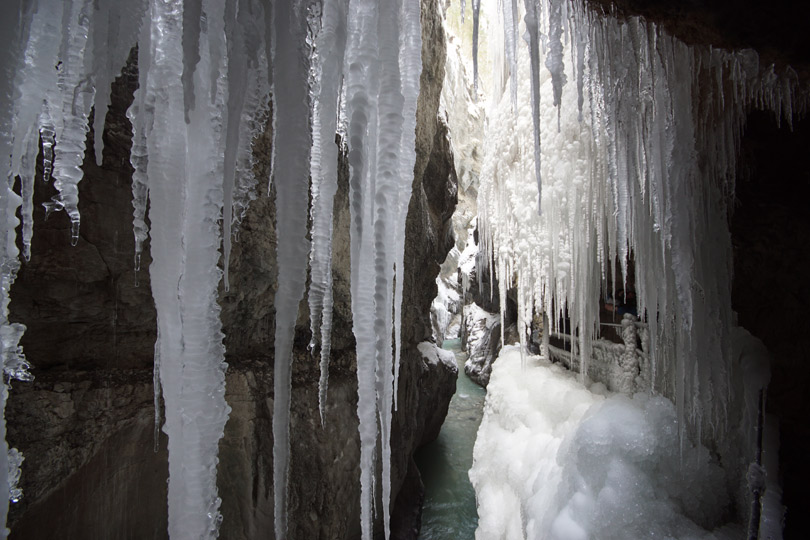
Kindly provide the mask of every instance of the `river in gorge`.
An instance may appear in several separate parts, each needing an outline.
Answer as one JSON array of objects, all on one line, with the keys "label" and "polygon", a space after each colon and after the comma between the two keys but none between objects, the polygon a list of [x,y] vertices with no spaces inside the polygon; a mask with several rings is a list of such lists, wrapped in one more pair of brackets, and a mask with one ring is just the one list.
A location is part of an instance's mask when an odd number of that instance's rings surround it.
[{"label": "river in gorge", "polygon": [[443,348],[454,352],[459,369],[456,391],[450,403],[446,419],[436,440],[420,449],[414,457],[423,477],[425,493],[420,540],[470,540],[474,538],[478,520],[474,490],[468,478],[468,472],[472,465],[474,445],[478,428],[482,418],[485,390],[468,378],[464,372],[466,353],[462,351],[459,339],[444,341]]}]

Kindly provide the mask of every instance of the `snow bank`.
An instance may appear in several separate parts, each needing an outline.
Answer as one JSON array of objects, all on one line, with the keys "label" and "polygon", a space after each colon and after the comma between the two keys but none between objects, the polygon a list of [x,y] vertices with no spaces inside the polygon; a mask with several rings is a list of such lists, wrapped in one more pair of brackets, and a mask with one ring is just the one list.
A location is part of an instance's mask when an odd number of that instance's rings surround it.
[{"label": "snow bank", "polygon": [[670,401],[660,396],[608,394],[601,383],[584,386],[575,375],[536,356],[525,357],[525,367],[521,368],[521,355],[517,347],[505,347],[493,367],[482,422],[478,432],[470,478],[476,491],[479,519],[476,540],[515,539],[738,538],[744,533],[739,526],[722,526],[731,511],[725,473],[703,448],[679,443],[676,410]]}]

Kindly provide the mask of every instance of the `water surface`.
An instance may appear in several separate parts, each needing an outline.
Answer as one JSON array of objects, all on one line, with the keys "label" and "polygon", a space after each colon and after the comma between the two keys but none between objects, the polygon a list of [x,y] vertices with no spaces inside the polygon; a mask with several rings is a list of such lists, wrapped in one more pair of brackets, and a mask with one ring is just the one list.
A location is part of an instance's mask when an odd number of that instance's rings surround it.
[{"label": "water surface", "polygon": [[444,340],[443,348],[454,352],[459,368],[459,375],[455,394],[450,403],[448,414],[437,440],[420,449],[414,457],[421,472],[425,488],[425,501],[423,511],[421,532],[419,538],[425,540],[473,540],[478,519],[474,491],[468,477],[468,471],[472,465],[473,449],[476,435],[482,416],[485,390],[470,380],[464,373],[464,363],[467,354],[460,350],[460,340]]}]

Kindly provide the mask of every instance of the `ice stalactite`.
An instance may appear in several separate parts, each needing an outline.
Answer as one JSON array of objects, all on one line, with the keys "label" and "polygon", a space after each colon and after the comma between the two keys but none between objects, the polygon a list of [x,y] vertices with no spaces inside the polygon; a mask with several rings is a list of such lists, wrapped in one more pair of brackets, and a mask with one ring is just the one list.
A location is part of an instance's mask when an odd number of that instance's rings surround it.
[{"label": "ice stalactite", "polygon": [[275,45],[272,57],[275,105],[273,154],[278,238],[278,291],[275,297],[276,326],[275,337],[273,425],[274,449],[274,493],[276,538],[284,538],[287,534],[287,496],[288,490],[291,382],[293,354],[293,340],[299,304],[303,298],[307,273],[308,252],[307,229],[311,133],[309,122],[309,86],[310,48],[308,44],[309,6],[286,2],[277,2],[273,9]]},{"label": "ice stalactite", "polygon": [[539,21],[540,10],[538,4],[539,0],[525,0],[526,13],[524,18],[526,27],[530,66],[531,88],[532,117],[534,124],[533,134],[534,140],[534,147],[533,154],[535,170],[535,177],[537,188],[537,213],[542,214],[542,180],[541,165],[542,161],[541,142],[540,111],[540,46]]},{"label": "ice stalactite", "polygon": [[83,175],[81,168],[83,160],[85,138],[89,129],[88,120],[95,94],[92,78],[92,52],[88,46],[89,37],[94,19],[94,3],[90,0],[77,0],[65,3],[62,24],[62,39],[60,49],[58,69],[58,93],[55,103],[50,107],[54,120],[56,141],[53,176],[55,186],[59,192],[55,200],[49,203],[51,209],[66,210],[71,222],[71,243],[75,245],[79,238],[80,215],[78,208],[78,184]]},{"label": "ice stalactite", "polygon": [[257,180],[253,172],[254,161],[252,149],[253,140],[264,131],[268,115],[266,110],[269,87],[266,52],[261,46],[265,39],[264,11],[271,9],[259,0],[227,4],[225,22],[226,42],[221,50],[216,51],[217,56],[228,57],[228,76],[227,121],[224,164],[223,251],[224,287],[229,290],[229,264],[233,238],[251,200],[255,199],[255,188]]},{"label": "ice stalactite", "polygon": [[[0,388],[0,521],[0,537],[5,538],[9,531],[5,526],[10,498],[14,498],[15,481],[19,474],[20,457],[16,449],[9,449],[6,440],[5,408],[8,395],[6,377],[14,378],[16,373],[27,373],[27,365],[18,344],[25,327],[19,324],[10,323],[8,319],[9,292],[19,266],[19,254],[16,244],[15,229],[19,223],[16,214],[22,200],[13,190],[14,175],[4,162],[3,184],[0,188],[0,222],[4,239],[0,253],[0,338],[2,342],[1,357],[4,379]],[[13,112],[15,93],[15,73],[18,68],[21,51],[18,44],[26,31],[24,2],[13,0],[7,11],[0,20],[0,156],[11,156],[13,146]]]},{"label": "ice stalactite", "polygon": [[[172,538],[216,538],[221,520],[216,484],[217,450],[230,409],[224,398],[225,361],[217,293],[222,271],[218,267],[221,233],[219,222],[223,206],[222,112],[225,108],[225,65],[212,61],[209,51],[225,39],[221,28],[214,24],[200,31],[200,57],[191,83],[197,98],[186,114],[184,87],[176,73],[181,73],[185,54],[182,44],[183,2],[153,1],[145,21],[151,24],[150,65],[145,101],[155,107],[148,142],[149,219],[152,225],[150,274],[159,327],[159,339],[156,352],[165,407],[165,430],[169,441],[169,533]],[[223,19],[222,4],[203,2],[201,9],[212,20]]]},{"label": "ice stalactite", "polygon": [[420,5],[416,2],[401,2],[401,9],[399,66],[401,74],[403,100],[402,105],[402,114],[403,120],[399,156],[399,186],[396,193],[398,198],[397,209],[398,214],[394,219],[395,262],[394,319],[394,409],[398,406],[397,392],[401,352],[402,308],[404,277],[404,258],[407,214],[412,192],[412,174],[416,159],[416,148],[415,143],[417,102],[420,90],[420,78],[422,70],[421,50],[422,46],[421,34]]},{"label": "ice stalactite", "polygon": [[480,17],[480,6],[481,0],[472,0],[473,29],[472,38],[473,71],[474,85],[474,90],[477,95],[479,85],[479,68],[478,57],[479,39]]},{"label": "ice stalactite", "polygon": [[[682,430],[687,425],[691,435],[723,440],[730,386],[730,304],[731,246],[727,223],[741,126],[748,108],[754,104],[784,115],[798,107],[794,100],[795,79],[789,70],[782,76],[761,68],[753,51],[728,52],[706,47],[688,47],[645,20],[590,16],[578,3],[554,0],[543,3],[525,0],[529,62],[521,61],[518,70],[519,109],[512,115],[508,94],[494,96],[489,122],[478,211],[489,223],[481,243],[498,262],[502,287],[510,287],[514,275],[522,291],[517,294],[547,312],[553,332],[562,318],[569,318],[586,371],[591,340],[597,333],[600,290],[637,289],[639,315],[648,317],[652,355],[652,389],[674,398]],[[549,28],[544,70],[540,61],[540,35]],[[526,202],[540,196],[540,177],[545,183],[538,216]],[[534,176],[538,182],[532,186],[524,180]]]},{"label": "ice stalactite", "polygon": [[[71,221],[71,242],[79,242],[78,186],[92,107],[96,160],[101,162],[110,84],[137,41],[139,85],[127,115],[132,124],[133,205],[136,270],[148,235],[151,241],[151,285],[157,313],[158,337],[155,347],[155,390],[162,393],[169,448],[169,531],[172,538],[215,538],[221,518],[216,487],[217,448],[230,410],[224,399],[224,349],[217,294],[224,267],[226,273],[232,237],[254,195],[252,142],[265,129],[272,85],[274,143],[272,161],[276,194],[279,282],[275,299],[274,494],[277,538],[286,537],[291,368],[295,325],[306,282],[308,217],[312,216],[312,336],[320,340],[322,359],[321,410],[324,414],[331,314],[331,241],[338,149],[333,142],[344,107],[350,171],[353,318],[357,337],[363,534],[370,539],[377,460],[382,464],[382,513],[388,528],[390,501],[390,439],[401,342],[405,223],[413,178],[417,97],[422,66],[420,6],[417,2],[336,0],[303,2],[143,0],[124,3],[111,0],[43,0],[28,3],[13,1],[4,8],[0,121],[0,149],[12,156],[9,182],[18,174],[23,183],[26,257],[30,246],[32,185],[38,140],[42,140],[44,180],[53,175],[59,194],[46,210],[66,210]],[[8,184],[1,200],[8,246],[3,259],[3,306],[7,315],[8,289],[16,271],[15,212],[21,201]],[[5,324],[2,331],[5,372],[20,378],[28,377],[18,342],[23,326]],[[309,214],[309,176],[314,204]]]},{"label": "ice stalactite", "polygon": [[548,35],[549,45],[549,51],[546,57],[546,66],[551,73],[552,78],[553,96],[553,105],[557,107],[561,107],[562,88],[566,83],[566,78],[564,66],[563,35],[563,5],[566,0],[550,0],[549,3],[548,15],[549,19],[549,31]]},{"label": "ice stalactite", "polygon": [[[149,192],[148,172],[148,142],[154,119],[155,102],[148,102],[147,97],[154,99],[154,94],[147,94],[148,80],[152,61],[151,30],[150,25],[142,24],[138,44],[139,87],[135,91],[133,101],[127,112],[133,130],[132,147],[130,153],[130,162],[133,168],[132,184],[133,200],[133,230],[135,241],[134,266],[136,273],[140,271],[140,261],[144,243],[148,237],[149,229],[146,223],[146,216]],[[160,392],[156,387],[155,392]]]},{"label": "ice stalactite", "polygon": [[[374,324],[377,390],[376,395],[379,421],[382,467],[382,500],[385,534],[386,539],[390,533],[390,444],[393,401],[393,390],[392,325],[395,257],[394,250],[398,244],[394,236],[400,209],[399,194],[402,188],[401,165],[400,157],[403,123],[403,98],[399,59],[400,36],[399,27],[400,10],[395,0],[383,0],[380,4],[378,31],[379,35],[380,83],[377,116],[379,120],[374,203],[374,266],[375,278],[374,297],[375,305]],[[404,179],[408,185],[413,181],[409,174]]]},{"label": "ice stalactite", "polygon": [[[16,75],[15,87],[19,93],[19,99],[16,104],[13,138],[12,163],[11,175],[20,177],[21,182],[23,234],[22,233],[23,253],[26,260],[30,258],[30,249],[33,232],[33,194],[37,155],[39,151],[40,132],[43,128],[53,130],[52,126],[47,126],[47,106],[43,101],[43,92],[55,90],[57,72],[50,61],[57,56],[60,42],[52,37],[59,34],[59,27],[61,23],[63,2],[52,0],[41,2],[31,17],[25,54],[25,62]],[[48,136],[43,134],[43,147],[47,145]],[[48,166],[44,158],[43,165],[46,170]]]},{"label": "ice stalactite", "polygon": [[333,304],[332,289],[332,249],[334,197],[337,190],[338,160],[339,147],[335,139],[346,45],[348,0],[324,0],[321,27],[315,44],[316,58],[316,85],[312,90],[313,125],[311,161],[312,223],[312,245],[310,255],[311,283],[308,295],[312,337],[310,348],[313,352],[318,341],[320,345],[319,407],[322,423],[325,415],[328,383],[328,369],[331,350],[331,329]]},{"label": "ice stalactite", "polygon": [[503,0],[502,4],[502,8],[504,23],[504,47],[508,62],[510,78],[510,85],[513,108],[517,109],[517,54],[518,14],[518,5],[517,0]]},{"label": "ice stalactite", "polygon": [[[400,323],[403,273],[404,228],[413,177],[416,98],[418,94],[418,77],[421,70],[421,31],[418,5],[408,6],[391,1],[380,2],[353,2],[349,8],[349,33],[346,57],[346,100],[350,175],[353,329],[357,344],[358,366],[358,412],[361,447],[361,525],[363,538],[371,538],[373,503],[375,499],[375,453],[378,443],[381,449],[382,477],[382,512],[388,536],[390,497],[390,435],[399,357],[400,334],[396,329]],[[362,261],[374,261],[372,266]],[[395,329],[392,343],[392,323]]]},{"label": "ice stalactite", "polygon": [[103,140],[104,125],[110,100],[112,82],[118,76],[130,53],[130,49],[137,39],[140,27],[137,22],[142,20],[144,7],[144,3],[140,1],[124,2],[117,0],[102,0],[97,2],[91,35],[92,51],[92,72],[93,84],[96,90],[94,97],[94,117],[93,122],[95,158],[97,165],[101,165],[104,145]]},{"label": "ice stalactite", "polygon": [[350,178],[351,240],[353,330],[357,346],[358,412],[361,452],[360,464],[361,496],[361,527],[363,539],[370,539],[372,532],[372,502],[374,498],[374,458],[378,434],[377,426],[376,369],[374,323],[374,267],[359,262],[374,259],[373,226],[371,220],[374,197],[373,175],[376,126],[376,92],[379,82],[378,34],[378,6],[376,1],[366,0],[350,4],[348,42],[346,60],[348,71],[346,75]]}]

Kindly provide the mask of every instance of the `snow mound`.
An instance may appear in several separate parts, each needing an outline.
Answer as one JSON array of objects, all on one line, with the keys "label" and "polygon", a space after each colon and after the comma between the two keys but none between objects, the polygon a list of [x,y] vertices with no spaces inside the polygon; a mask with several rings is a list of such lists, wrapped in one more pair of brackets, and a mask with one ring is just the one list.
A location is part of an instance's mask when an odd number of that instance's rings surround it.
[{"label": "snow mound", "polygon": [[560,539],[693,538],[709,539],[738,538],[744,533],[739,526],[721,525],[731,511],[725,472],[712,460],[708,449],[679,443],[676,410],[670,401],[660,396],[609,394],[601,384],[582,385],[575,375],[537,356],[524,357],[525,367],[521,367],[521,355],[517,347],[505,347],[493,367],[485,405],[484,417],[479,430],[470,477],[476,492],[480,520],[475,540],[502,539]]}]

